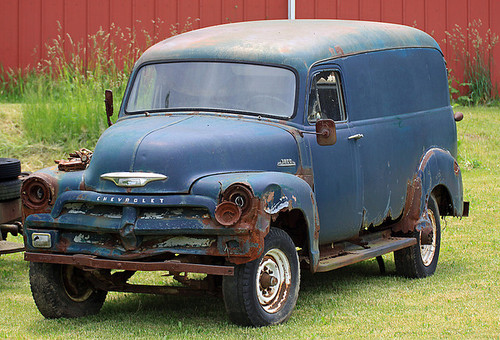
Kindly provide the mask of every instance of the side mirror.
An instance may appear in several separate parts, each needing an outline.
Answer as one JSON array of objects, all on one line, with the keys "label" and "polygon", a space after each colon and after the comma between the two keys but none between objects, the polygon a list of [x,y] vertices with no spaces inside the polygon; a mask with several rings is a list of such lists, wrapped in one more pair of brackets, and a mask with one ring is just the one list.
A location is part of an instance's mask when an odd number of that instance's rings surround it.
[{"label": "side mirror", "polygon": [[111,90],[105,90],[105,105],[107,118],[108,126],[110,126],[114,123],[111,122],[111,116],[113,116],[113,94]]},{"label": "side mirror", "polygon": [[322,146],[330,145],[334,145],[336,142],[336,131],[335,122],[330,119],[326,119],[322,120],[318,120],[316,123],[316,131],[317,143]]}]

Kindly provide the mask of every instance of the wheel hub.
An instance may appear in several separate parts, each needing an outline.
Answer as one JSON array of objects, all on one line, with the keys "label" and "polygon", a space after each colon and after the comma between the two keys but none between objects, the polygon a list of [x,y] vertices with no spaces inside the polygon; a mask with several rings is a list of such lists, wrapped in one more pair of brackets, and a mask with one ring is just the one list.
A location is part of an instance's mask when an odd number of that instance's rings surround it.
[{"label": "wheel hub", "polygon": [[259,265],[256,280],[257,297],[262,308],[269,313],[275,313],[280,310],[287,299],[289,295],[291,280],[291,266],[285,254],[279,249],[270,249],[265,255]]},{"label": "wheel hub", "polygon": [[260,285],[265,289],[267,289],[278,284],[278,279],[274,276],[271,275],[266,272],[263,272],[260,279]]}]

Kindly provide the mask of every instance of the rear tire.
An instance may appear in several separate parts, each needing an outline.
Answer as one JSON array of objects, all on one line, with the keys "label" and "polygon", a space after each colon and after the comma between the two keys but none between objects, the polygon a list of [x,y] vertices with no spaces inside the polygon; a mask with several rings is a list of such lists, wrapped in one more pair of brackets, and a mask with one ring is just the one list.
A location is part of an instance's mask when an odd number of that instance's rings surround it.
[{"label": "rear tire", "polygon": [[95,289],[86,277],[84,271],[74,266],[55,264],[31,262],[29,274],[32,294],[36,305],[41,313],[46,318],[73,318],[96,314],[100,311],[107,295],[107,291]]},{"label": "rear tire", "polygon": [[432,244],[425,245],[421,244],[421,232],[415,231],[410,236],[417,238],[417,244],[394,252],[394,256],[397,274],[410,278],[423,278],[434,274],[436,269],[439,255],[440,247],[441,230],[440,227],[440,217],[437,202],[432,194],[428,201],[426,210],[429,216],[433,230],[432,237]]},{"label": "rear tire", "polygon": [[265,238],[265,244],[263,253],[259,258],[251,262],[236,266],[234,276],[223,276],[223,295],[226,309],[230,319],[235,323],[241,325],[258,327],[282,323],[288,320],[296,304],[300,283],[300,271],[298,257],[293,241],[284,230],[272,228]]}]

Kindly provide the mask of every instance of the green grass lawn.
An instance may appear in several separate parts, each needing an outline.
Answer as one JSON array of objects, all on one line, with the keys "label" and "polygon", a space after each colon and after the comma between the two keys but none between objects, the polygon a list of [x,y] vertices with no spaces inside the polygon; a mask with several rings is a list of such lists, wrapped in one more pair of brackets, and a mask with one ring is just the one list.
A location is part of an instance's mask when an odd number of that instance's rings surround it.
[{"label": "green grass lawn", "polygon": [[[118,293],[110,293],[101,312],[95,316],[78,319],[45,320],[39,313],[31,296],[28,279],[28,263],[24,262],[21,254],[1,255],[0,260],[0,313],[2,320],[0,327],[0,338],[221,338],[257,338],[268,339],[291,338],[466,338],[470,339],[487,338],[500,339],[500,212],[500,137],[500,108],[460,108],[466,117],[458,124],[459,152],[464,184],[465,199],[471,201],[471,216],[461,219],[448,218],[442,224],[442,247],[436,275],[420,280],[407,279],[396,276],[392,254],[384,256],[388,273],[382,276],[374,259],[330,272],[316,274],[302,273],[300,294],[297,306],[291,318],[286,324],[258,329],[239,327],[229,323],[222,299],[214,297],[164,296]],[[30,171],[53,164],[53,159],[64,157],[64,147],[45,145],[28,145],[22,141],[20,105],[2,104],[0,108],[0,157],[20,157],[24,170]]]}]

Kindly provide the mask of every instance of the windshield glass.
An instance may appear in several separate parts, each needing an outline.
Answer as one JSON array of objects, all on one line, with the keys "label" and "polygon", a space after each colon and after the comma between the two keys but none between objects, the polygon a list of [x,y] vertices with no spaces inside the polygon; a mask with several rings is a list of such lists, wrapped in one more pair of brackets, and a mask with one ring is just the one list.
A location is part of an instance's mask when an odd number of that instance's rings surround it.
[{"label": "windshield glass", "polygon": [[270,115],[281,117],[291,117],[293,113],[296,87],[295,75],[291,70],[278,67],[248,64],[211,62],[178,62],[174,63],[152,64],[144,66],[140,69],[135,79],[126,107],[126,113],[162,111],[171,110],[179,111],[188,110],[231,111]]}]

